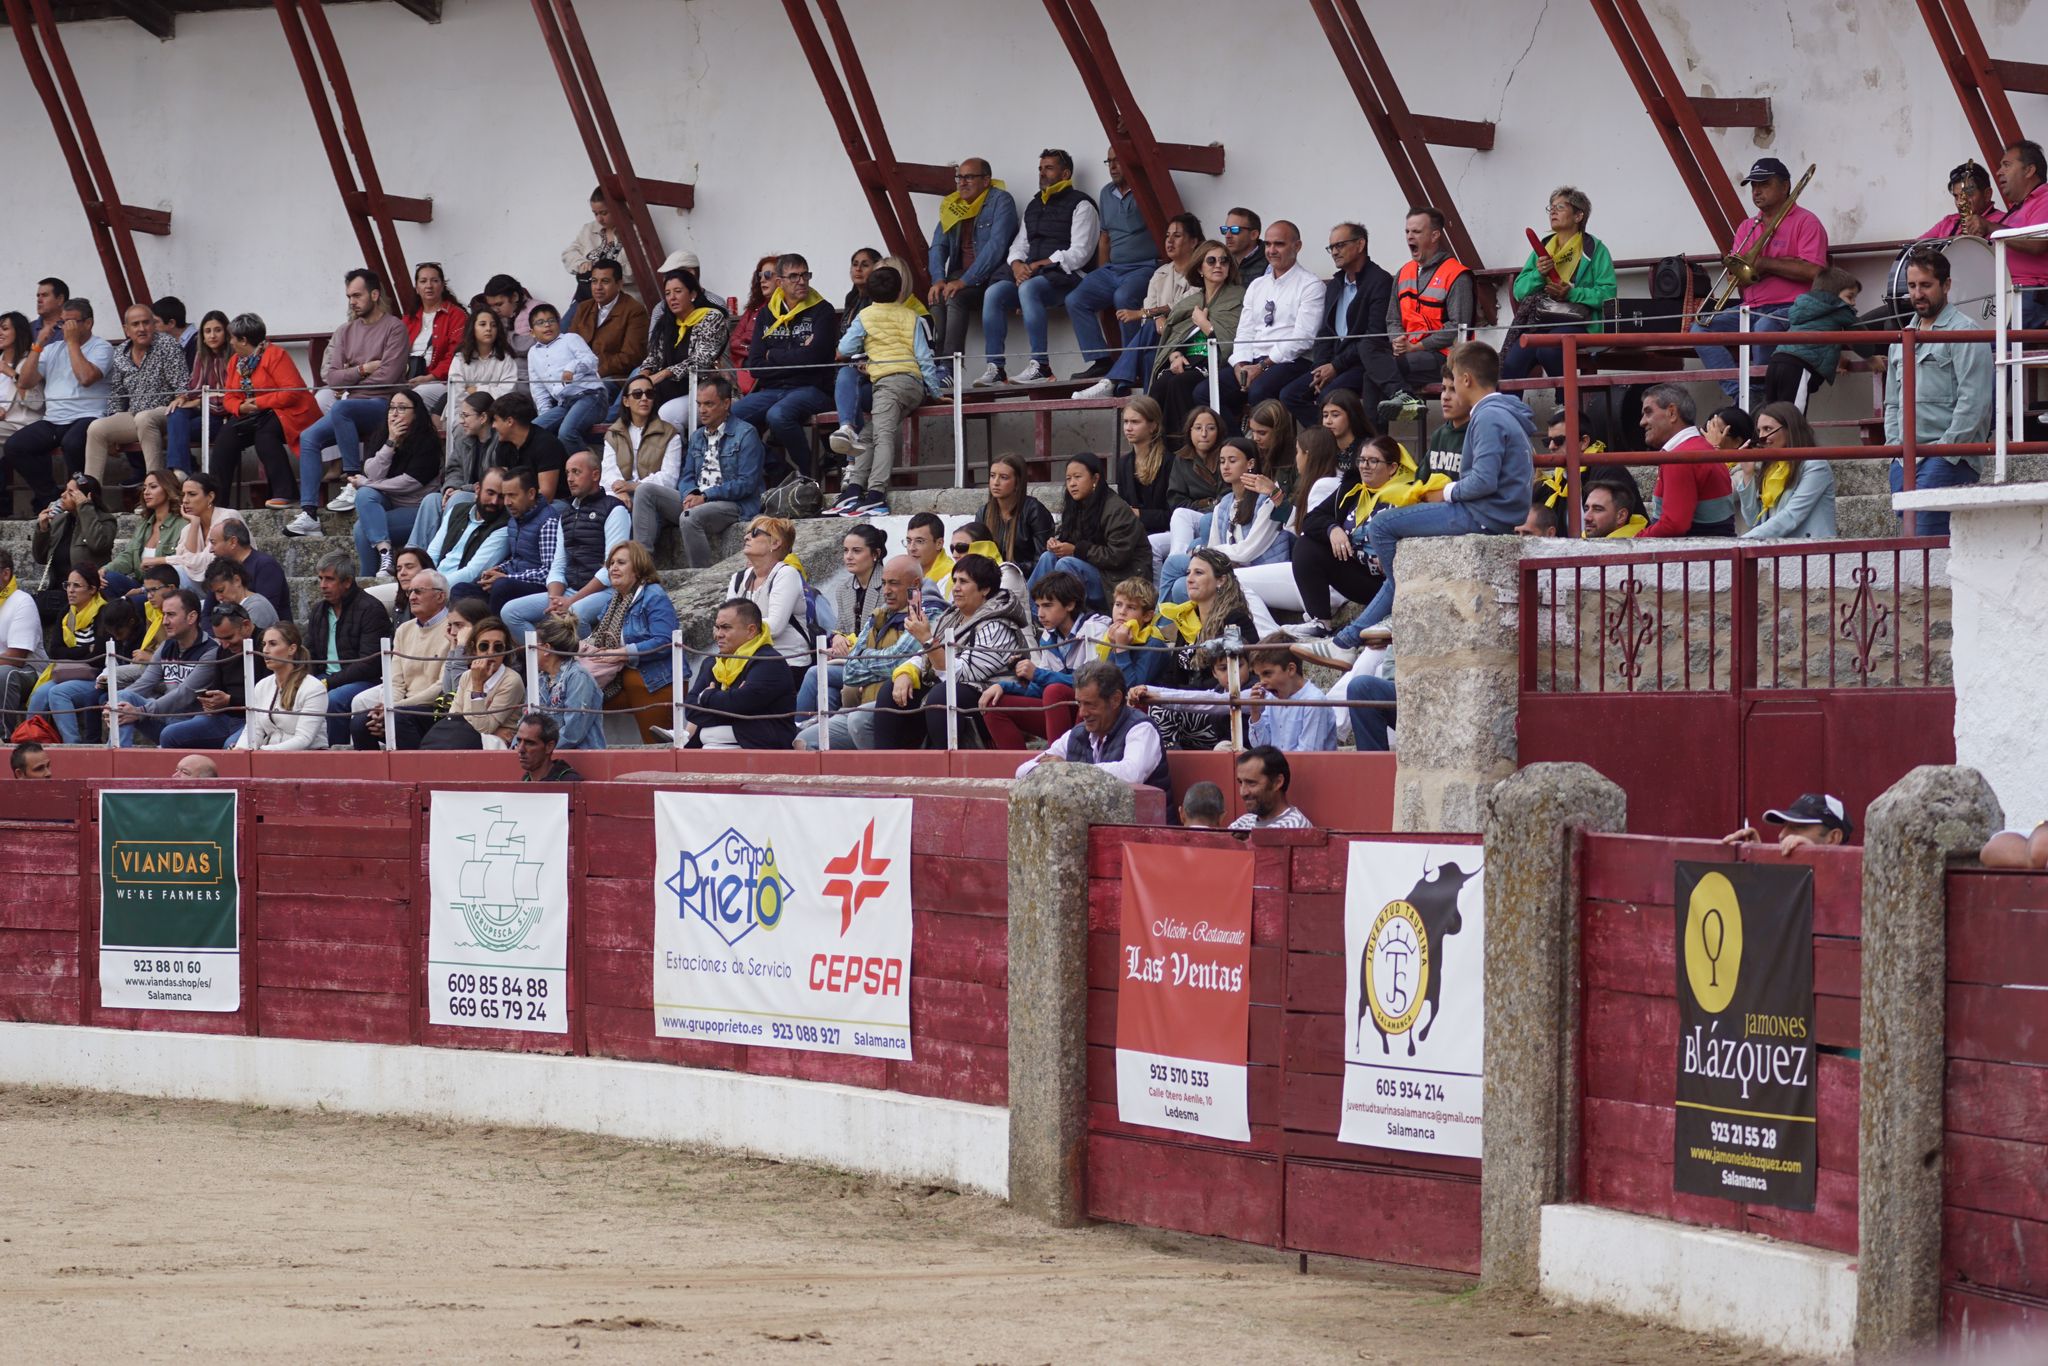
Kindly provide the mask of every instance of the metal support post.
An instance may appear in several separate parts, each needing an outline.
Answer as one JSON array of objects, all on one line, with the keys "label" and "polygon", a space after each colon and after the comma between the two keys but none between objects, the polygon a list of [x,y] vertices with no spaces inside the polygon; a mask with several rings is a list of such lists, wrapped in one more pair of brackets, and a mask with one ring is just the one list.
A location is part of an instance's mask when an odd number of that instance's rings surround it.
[{"label": "metal support post", "polygon": [[953,374],[952,413],[952,429],[954,449],[955,488],[966,488],[966,460],[964,442],[964,352],[955,352],[952,357]]},{"label": "metal support post", "polygon": [[396,751],[397,718],[392,704],[395,700],[393,639],[385,636],[380,642],[380,664],[382,695],[384,700],[382,749],[388,753]]},{"label": "metal support post", "polygon": [[110,638],[105,642],[104,656],[105,668],[104,677],[106,690],[105,747],[116,750],[119,746],[119,723],[117,709],[119,702],[119,691],[116,674],[118,658],[114,641]]},{"label": "metal support post", "polygon": [[672,633],[670,645],[672,666],[671,741],[672,747],[679,750],[685,747],[685,700],[690,677],[682,632],[679,628]]},{"label": "metal support post", "polygon": [[817,709],[815,718],[818,729],[818,752],[829,753],[830,747],[831,691],[829,650],[830,632],[816,644],[814,668],[818,670]]}]

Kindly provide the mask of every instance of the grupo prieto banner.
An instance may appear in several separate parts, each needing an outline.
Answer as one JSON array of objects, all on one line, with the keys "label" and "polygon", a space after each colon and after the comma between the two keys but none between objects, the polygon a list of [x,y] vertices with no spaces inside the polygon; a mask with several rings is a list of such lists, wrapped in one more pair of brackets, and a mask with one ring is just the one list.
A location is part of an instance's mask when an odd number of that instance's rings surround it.
[{"label": "grupo prieto banner", "polygon": [[1339,1141],[1462,1157],[1480,1157],[1484,1029],[1483,990],[1484,899],[1480,846],[1355,841],[1350,844],[1346,897],[1346,1054]]},{"label": "grupo prieto banner", "polygon": [[1123,847],[1123,893],[1116,1019],[1116,1072],[1120,1121],[1241,1141],[1249,1140],[1247,1065],[1253,854],[1247,849],[1206,849],[1132,843]]},{"label": "grupo prieto banner", "polygon": [[564,792],[508,793],[435,790],[431,795],[429,858],[430,912],[428,951],[429,1022],[436,1024],[562,1034],[567,1032],[569,804]]},{"label": "grupo prieto banner", "polygon": [[237,830],[238,794],[233,790],[103,790],[100,794],[100,1005],[105,1008],[231,1012],[239,1010],[241,981]]},{"label": "grupo prieto banner", "polygon": [[1675,1191],[1795,1209],[1812,1209],[1816,1203],[1818,1054],[1814,1037],[1813,922],[1814,873],[1811,867],[1678,862],[1673,866],[1679,1028],[1673,1175]]},{"label": "grupo prieto banner", "polygon": [[904,1059],[910,1058],[911,914],[911,798],[761,796],[657,792],[653,990],[656,1032],[659,1036]]}]

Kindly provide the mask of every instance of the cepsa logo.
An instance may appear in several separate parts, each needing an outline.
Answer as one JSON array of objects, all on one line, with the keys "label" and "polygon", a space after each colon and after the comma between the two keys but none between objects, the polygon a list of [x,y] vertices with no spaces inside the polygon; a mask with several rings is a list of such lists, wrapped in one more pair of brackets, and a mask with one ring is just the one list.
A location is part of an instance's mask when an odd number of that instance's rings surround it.
[{"label": "cepsa logo", "polygon": [[700,850],[680,853],[676,871],[662,884],[679,898],[678,914],[686,918],[694,914],[731,947],[757,928],[773,931],[779,924],[795,888],[779,874],[772,842],[758,846],[731,827]]},{"label": "cepsa logo", "polygon": [[[861,909],[870,901],[886,894],[890,885],[886,875],[894,860],[876,855],[874,847],[875,823],[870,820],[860,837],[846,853],[824,863],[823,897],[838,901],[840,916],[839,934],[843,940]],[[837,994],[900,995],[904,989],[905,965],[901,958],[838,953],[817,953],[812,956],[809,977],[811,990]]]}]

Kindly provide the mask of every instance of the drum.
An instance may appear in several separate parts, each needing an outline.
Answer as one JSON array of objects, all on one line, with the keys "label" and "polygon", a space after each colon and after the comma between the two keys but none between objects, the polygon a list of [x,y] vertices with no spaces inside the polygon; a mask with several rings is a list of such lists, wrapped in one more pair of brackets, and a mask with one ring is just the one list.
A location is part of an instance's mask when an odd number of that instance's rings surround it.
[{"label": "drum", "polygon": [[1888,274],[1884,293],[1887,304],[1892,305],[1896,319],[1901,323],[1912,315],[1910,305],[1906,303],[1906,271],[1910,256],[1916,251],[1932,249],[1944,254],[1950,266],[1950,304],[1972,321],[1991,327],[1995,316],[1995,269],[1993,248],[1985,239],[1971,236],[1960,236],[1947,239],[1931,239],[1910,243],[1895,260]]}]

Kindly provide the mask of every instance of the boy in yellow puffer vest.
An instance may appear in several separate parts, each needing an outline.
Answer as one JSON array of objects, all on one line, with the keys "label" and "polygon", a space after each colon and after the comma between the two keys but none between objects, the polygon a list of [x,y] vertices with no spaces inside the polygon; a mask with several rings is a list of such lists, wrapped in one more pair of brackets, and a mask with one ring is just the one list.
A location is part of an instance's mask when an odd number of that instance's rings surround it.
[{"label": "boy in yellow puffer vest", "polygon": [[[864,354],[868,379],[873,387],[872,418],[865,447],[856,445],[845,476],[840,500],[828,512],[857,519],[888,513],[887,493],[903,421],[930,395],[936,396],[942,386],[931,347],[919,315],[905,302],[868,304],[848,325],[836,348],[842,360]],[[877,265],[868,277],[867,292],[872,299],[902,299],[903,280],[895,267]]]}]

